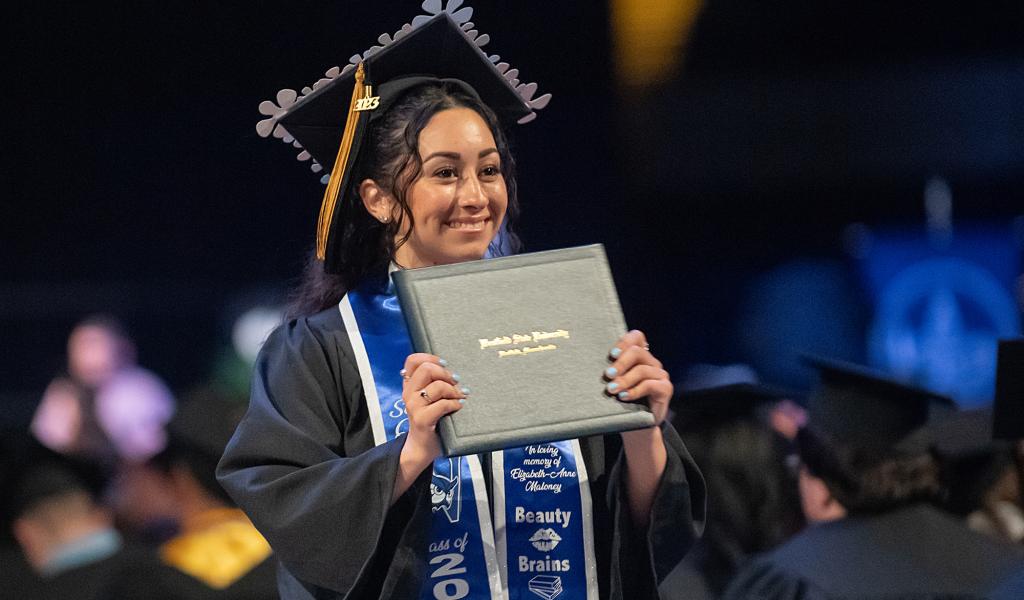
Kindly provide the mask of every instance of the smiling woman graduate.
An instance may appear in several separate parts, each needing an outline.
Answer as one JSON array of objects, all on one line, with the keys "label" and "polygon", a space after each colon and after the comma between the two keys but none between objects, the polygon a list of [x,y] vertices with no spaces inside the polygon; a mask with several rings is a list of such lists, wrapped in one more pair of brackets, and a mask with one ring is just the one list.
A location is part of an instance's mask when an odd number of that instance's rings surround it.
[{"label": "smiling woman graduate", "polygon": [[[627,402],[646,398],[658,425],[615,435],[557,442],[477,456],[443,458],[435,427],[439,419],[474,399],[441,357],[413,353],[388,275],[390,270],[477,260],[515,247],[508,224],[517,211],[514,163],[501,126],[531,120],[551,96],[536,97],[536,84],[519,84],[517,71],[480,49],[488,41],[467,22],[472,11],[457,2],[424,2],[427,12],[341,69],[299,94],[288,90],[262,105],[258,131],[304,148],[300,158],[331,168],[318,226],[317,247],[298,293],[294,318],[270,335],[256,364],[250,407],[220,462],[218,478],[269,541],[282,564],[278,583],[283,598],[654,598],[657,583],[678,563],[698,534],[704,508],[704,482],[674,430],[664,420],[673,387],[639,330],[626,333],[610,351],[605,376],[608,392]],[[491,482],[506,469],[536,469],[536,454],[558,459],[558,486],[495,497]]]}]

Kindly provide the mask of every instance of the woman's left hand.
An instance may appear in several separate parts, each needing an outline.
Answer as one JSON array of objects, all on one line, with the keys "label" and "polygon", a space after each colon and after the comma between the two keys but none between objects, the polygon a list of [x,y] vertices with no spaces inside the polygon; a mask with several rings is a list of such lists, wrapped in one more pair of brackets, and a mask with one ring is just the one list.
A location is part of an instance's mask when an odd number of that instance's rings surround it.
[{"label": "woman's left hand", "polygon": [[650,409],[655,418],[655,426],[659,425],[665,420],[674,388],[667,373],[662,367],[662,363],[651,354],[644,332],[633,330],[623,335],[611,351],[609,355],[613,361],[603,375],[607,381],[606,391],[622,401],[631,402],[646,398]]},{"label": "woman's left hand", "polygon": [[636,329],[624,334],[609,353],[612,363],[604,372],[607,393],[614,395],[621,401],[630,402],[646,398],[656,426],[622,433],[623,447],[628,465],[626,472],[626,483],[628,503],[633,524],[638,527],[647,527],[658,486],[666,468],[667,453],[660,427],[666,417],[673,390],[673,386],[661,363],[650,352],[645,335]]}]

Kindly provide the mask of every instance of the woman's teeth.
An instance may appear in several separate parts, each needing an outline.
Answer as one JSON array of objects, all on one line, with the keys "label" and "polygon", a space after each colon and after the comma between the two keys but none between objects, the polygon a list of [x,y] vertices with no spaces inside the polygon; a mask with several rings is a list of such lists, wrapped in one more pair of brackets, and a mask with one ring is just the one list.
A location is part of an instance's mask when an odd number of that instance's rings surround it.
[{"label": "woman's teeth", "polygon": [[485,220],[479,220],[481,221],[469,222],[453,221],[448,223],[448,226],[453,229],[472,231],[477,231],[482,230],[485,222]]}]

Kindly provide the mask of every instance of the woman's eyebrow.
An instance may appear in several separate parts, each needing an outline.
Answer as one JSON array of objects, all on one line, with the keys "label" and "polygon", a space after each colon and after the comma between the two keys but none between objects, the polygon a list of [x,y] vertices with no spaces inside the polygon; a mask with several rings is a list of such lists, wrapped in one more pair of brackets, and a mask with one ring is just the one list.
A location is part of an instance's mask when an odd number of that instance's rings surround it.
[{"label": "woman's eyebrow", "polygon": [[436,157],[449,158],[447,159],[457,160],[461,159],[461,155],[457,152],[443,151],[439,151],[431,154],[424,158],[422,162],[426,162]]},{"label": "woman's eyebrow", "polygon": [[[445,151],[440,151],[432,153],[423,159],[424,163],[436,157],[446,158],[453,160],[461,160],[461,154],[457,152]],[[499,152],[495,146],[490,148],[479,151],[478,158],[482,158],[491,154]]]}]

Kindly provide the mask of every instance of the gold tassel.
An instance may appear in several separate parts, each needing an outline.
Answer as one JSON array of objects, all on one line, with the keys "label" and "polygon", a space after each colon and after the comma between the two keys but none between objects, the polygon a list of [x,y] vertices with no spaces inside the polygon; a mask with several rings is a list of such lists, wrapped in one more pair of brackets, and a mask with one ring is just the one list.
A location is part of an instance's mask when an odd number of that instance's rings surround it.
[{"label": "gold tassel", "polygon": [[353,142],[358,121],[360,116],[357,104],[366,91],[364,86],[365,72],[363,63],[359,63],[355,76],[355,83],[341,142],[335,162],[324,195],[318,220],[316,253],[319,260],[325,260],[328,237],[345,170]]}]

